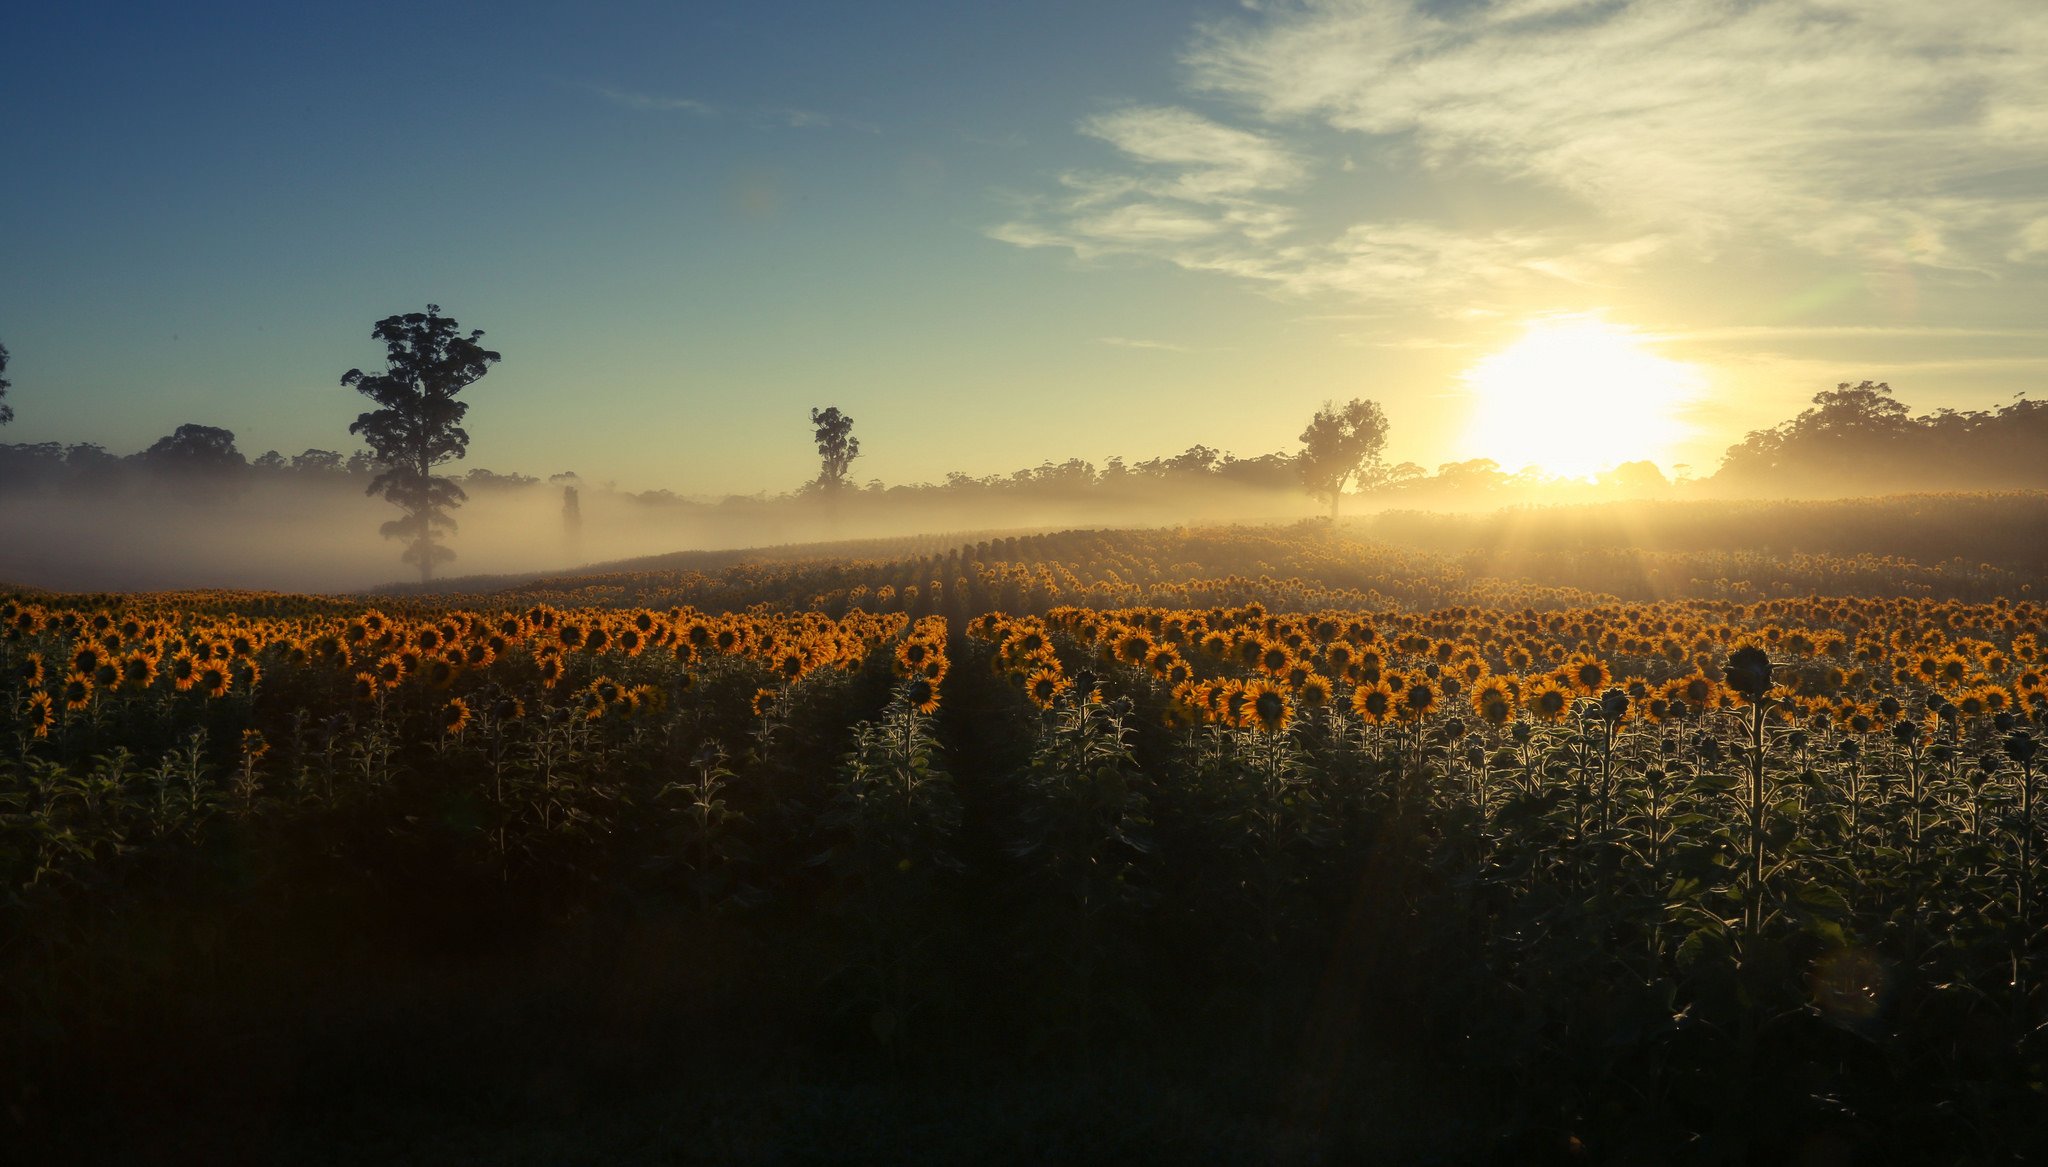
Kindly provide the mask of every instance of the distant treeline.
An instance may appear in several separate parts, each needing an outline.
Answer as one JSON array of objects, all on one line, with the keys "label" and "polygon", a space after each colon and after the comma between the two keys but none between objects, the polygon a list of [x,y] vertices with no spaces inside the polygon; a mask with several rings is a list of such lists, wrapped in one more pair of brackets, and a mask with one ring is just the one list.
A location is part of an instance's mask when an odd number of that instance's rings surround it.
[{"label": "distant treeline", "polygon": [[[1592,482],[1513,472],[1485,458],[1442,464],[1433,471],[1411,462],[1372,468],[1361,496],[1383,507],[1416,508],[1583,502],[1630,498],[1872,494],[1932,490],[2048,488],[2048,402],[2023,399],[1991,411],[1941,410],[1917,417],[1882,383],[1865,382],[1818,393],[1809,409],[1774,428],[1752,432],[1729,449],[1712,477],[1673,481],[1651,461],[1624,462]],[[1077,457],[986,477],[953,472],[940,483],[888,484],[875,480],[834,494],[810,482],[784,494],[731,495],[719,500],[689,499],[666,490],[616,494],[652,506],[747,508],[778,501],[815,501],[853,510],[881,502],[1185,503],[1219,497],[1301,501],[1305,496],[1297,454],[1278,452],[1243,458],[1203,444],[1177,454],[1133,462],[1115,456],[1100,465]],[[292,457],[273,450],[251,459],[240,451],[230,430],[189,423],[140,452],[121,456],[93,443],[0,444],[0,495],[104,493],[135,487],[212,498],[225,491],[284,484],[368,486],[378,467],[371,453],[309,449]],[[587,485],[574,471],[540,477],[478,468],[455,477],[466,490]]]},{"label": "distant treeline", "polygon": [[2048,402],[2021,399],[1993,411],[1941,410],[1915,418],[1906,404],[1895,399],[1888,384],[1865,381],[1816,394],[1811,408],[1772,429],[1756,431],[1728,450],[1715,480],[1739,487],[1760,487],[1788,493],[1866,493],[1918,489],[1987,489],[2048,486]]},{"label": "distant treeline", "polygon": [[[353,484],[361,491],[379,470],[374,458],[367,449],[346,453],[312,448],[290,458],[272,449],[251,460],[238,449],[232,430],[187,423],[144,450],[123,456],[94,443],[63,444],[56,442],[0,444],[0,493],[93,494],[142,487],[188,491],[206,497],[245,487],[294,483],[320,485]],[[480,468],[456,477],[466,488],[521,487],[539,484],[542,479],[522,474],[499,474]],[[553,481],[575,484],[576,475],[557,475]]]}]

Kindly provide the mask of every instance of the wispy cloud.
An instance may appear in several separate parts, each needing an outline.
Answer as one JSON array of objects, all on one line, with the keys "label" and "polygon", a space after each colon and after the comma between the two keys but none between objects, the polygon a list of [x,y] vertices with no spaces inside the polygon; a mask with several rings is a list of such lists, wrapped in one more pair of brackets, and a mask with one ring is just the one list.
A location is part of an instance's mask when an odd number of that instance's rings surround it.
[{"label": "wispy cloud", "polygon": [[[991,234],[1022,246],[1067,247],[1080,257],[1133,253],[1295,292],[1335,292],[1370,302],[1510,296],[1548,280],[1600,287],[1667,255],[1706,260],[1733,250],[1797,250],[1866,265],[1990,273],[2048,260],[2048,5],[2035,0],[1508,0],[1450,5],[1422,0],[1272,0],[1248,16],[1204,26],[1183,56],[1190,96],[1225,105],[1224,121],[1178,106],[1150,106],[1084,120],[1077,130],[1118,150],[1117,169],[1071,173]],[[1311,226],[1312,187],[1356,158],[1384,188],[1419,179],[1523,192],[1531,226],[1473,231],[1422,213]]]},{"label": "wispy cloud", "polygon": [[2022,329],[1897,325],[1844,326],[1816,325],[1750,325],[1688,330],[1658,334],[1646,339],[1709,343],[1718,341],[1745,342],[1761,339],[1852,339],[1856,340],[1893,338],[1918,340],[1967,339],[2019,339],[2048,340],[2048,328]]},{"label": "wispy cloud", "polygon": [[680,111],[707,118],[718,116],[719,110],[713,104],[695,99],[637,93],[604,86],[591,86],[591,91],[606,100],[629,109],[664,111]]},{"label": "wispy cloud", "polygon": [[817,129],[847,129],[865,133],[879,133],[879,126],[864,120],[795,107],[731,107],[693,98],[634,92],[608,86],[587,86],[593,94],[621,107],[638,110],[687,113],[703,119],[730,118],[758,128]]}]

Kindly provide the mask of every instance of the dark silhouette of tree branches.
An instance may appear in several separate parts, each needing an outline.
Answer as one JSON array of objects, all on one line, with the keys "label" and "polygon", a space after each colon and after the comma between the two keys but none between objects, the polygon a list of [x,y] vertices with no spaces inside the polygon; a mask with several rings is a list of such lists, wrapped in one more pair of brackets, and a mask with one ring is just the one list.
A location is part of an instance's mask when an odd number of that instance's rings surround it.
[{"label": "dark silhouette of tree branches", "polygon": [[352,368],[340,379],[381,406],[360,416],[349,429],[367,442],[380,467],[367,492],[382,495],[401,508],[403,516],[380,527],[384,537],[408,540],[402,560],[419,567],[422,584],[430,581],[435,563],[454,559],[454,552],[439,541],[439,535],[457,528],[451,512],[468,496],[456,482],[433,474],[435,467],[463,457],[470,437],[461,424],[469,406],[456,395],[487,373],[502,356],[479,345],[481,329],[462,336],[458,322],[440,315],[440,306],[429,304],[426,311],[388,317],[378,322],[371,335],[387,345],[387,371],[373,376]]}]

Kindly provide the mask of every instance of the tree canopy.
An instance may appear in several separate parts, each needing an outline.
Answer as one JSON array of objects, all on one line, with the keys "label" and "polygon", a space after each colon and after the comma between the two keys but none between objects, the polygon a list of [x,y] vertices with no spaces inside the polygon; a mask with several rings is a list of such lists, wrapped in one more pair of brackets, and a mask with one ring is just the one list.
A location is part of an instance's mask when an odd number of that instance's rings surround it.
[{"label": "tree canopy", "polygon": [[439,534],[457,528],[451,513],[467,496],[458,483],[433,474],[434,468],[465,455],[470,435],[461,427],[469,406],[456,395],[486,374],[502,355],[480,346],[483,330],[463,334],[457,321],[440,315],[439,305],[429,304],[426,311],[388,317],[378,322],[371,335],[387,345],[387,370],[378,375],[351,368],[340,383],[358,390],[381,408],[361,414],[349,429],[367,442],[380,467],[367,492],[382,495],[401,508],[404,516],[381,526],[383,536],[408,540],[403,561],[418,566],[423,584],[431,579],[434,564],[454,558],[454,552],[438,541]]},{"label": "tree canopy", "polygon": [[1332,522],[1338,517],[1341,494],[1354,479],[1367,484],[1378,474],[1380,457],[1386,442],[1388,423],[1380,404],[1366,399],[1354,399],[1341,406],[1327,400],[1300,435],[1304,446],[1296,465],[1302,482],[1312,495],[1329,500]]},{"label": "tree canopy", "polygon": [[821,458],[821,472],[816,484],[825,492],[835,492],[846,486],[850,464],[860,453],[859,439],[852,436],[853,418],[844,414],[835,406],[821,410],[813,408],[811,414],[817,450]]}]

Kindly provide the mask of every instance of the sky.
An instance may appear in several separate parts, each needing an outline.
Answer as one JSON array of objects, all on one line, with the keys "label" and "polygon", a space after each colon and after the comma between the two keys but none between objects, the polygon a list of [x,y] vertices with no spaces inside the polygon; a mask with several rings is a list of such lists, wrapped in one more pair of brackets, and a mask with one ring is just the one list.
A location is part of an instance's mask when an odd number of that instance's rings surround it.
[{"label": "sky", "polygon": [[833,404],[855,418],[859,481],[918,482],[1081,458],[1138,460],[1203,444],[1248,457],[1288,449],[1322,401],[1370,397],[1388,414],[1390,461],[1543,460],[1565,470],[1633,456],[1709,474],[1726,446],[1842,381],[1886,380],[1914,410],[1992,408],[2044,387],[2048,344],[2048,5],[2036,0],[1361,0],[1346,2],[759,3],[740,4],[34,5],[11,13],[0,46],[0,330],[17,418],[0,441],[92,441],[127,453],[189,421],[232,429],[245,453],[351,448],[347,425],[369,403],[338,383],[350,367],[381,368],[374,321],[434,303],[504,355],[469,391],[470,466],[707,495],[786,491],[816,473],[808,411]]}]

